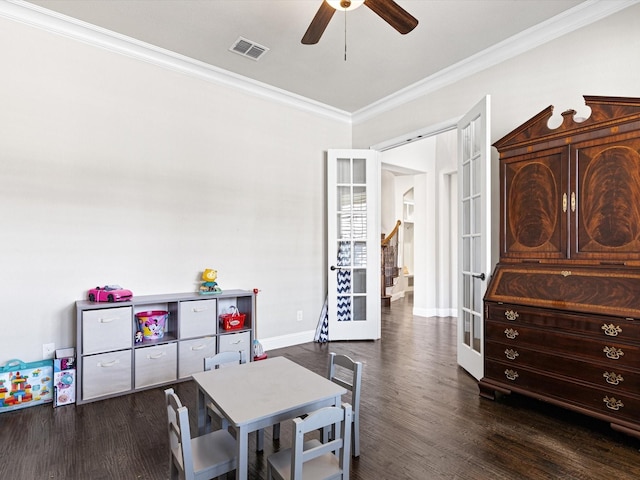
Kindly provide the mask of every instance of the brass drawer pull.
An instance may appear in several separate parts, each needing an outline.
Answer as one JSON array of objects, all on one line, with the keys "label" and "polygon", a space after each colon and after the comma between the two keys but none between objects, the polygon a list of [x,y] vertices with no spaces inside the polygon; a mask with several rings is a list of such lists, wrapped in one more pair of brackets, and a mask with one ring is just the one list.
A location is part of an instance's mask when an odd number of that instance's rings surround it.
[{"label": "brass drawer pull", "polygon": [[563,192],[562,203],[562,208],[564,214],[567,210],[567,205],[568,203],[566,191],[564,194]]},{"label": "brass drawer pull", "polygon": [[612,385],[617,385],[622,382],[624,381],[623,375],[619,375],[614,372],[606,372],[606,370],[603,374],[604,379],[605,378],[606,382]]},{"label": "brass drawer pull", "polygon": [[620,349],[614,348],[616,347],[611,347],[605,346],[603,350],[607,358],[614,359],[618,359],[624,356],[624,352]]},{"label": "brass drawer pull", "polygon": [[506,357],[511,360],[515,360],[519,355],[519,354],[516,350],[510,349],[506,349],[505,352],[504,351]]},{"label": "brass drawer pull", "polygon": [[514,339],[519,335],[518,331],[510,328],[506,329],[505,329],[504,333],[506,337],[510,339]]},{"label": "brass drawer pull", "polygon": [[517,372],[513,370],[509,369],[508,369],[504,371],[505,375],[508,380],[515,381],[519,376]]},{"label": "brass drawer pull", "polygon": [[603,399],[604,404],[605,402],[606,407],[612,410],[619,410],[619,409],[624,407],[624,405],[622,401],[618,400],[614,397],[608,398],[610,397],[606,396]]},{"label": "brass drawer pull", "polygon": [[604,332],[605,335],[610,336],[618,336],[618,334],[622,333],[622,328],[616,325],[612,324],[603,324],[601,328]]},{"label": "brass drawer pull", "polygon": [[511,321],[512,321],[516,320],[519,316],[519,314],[515,311],[511,310],[507,310],[504,314],[507,319]]}]

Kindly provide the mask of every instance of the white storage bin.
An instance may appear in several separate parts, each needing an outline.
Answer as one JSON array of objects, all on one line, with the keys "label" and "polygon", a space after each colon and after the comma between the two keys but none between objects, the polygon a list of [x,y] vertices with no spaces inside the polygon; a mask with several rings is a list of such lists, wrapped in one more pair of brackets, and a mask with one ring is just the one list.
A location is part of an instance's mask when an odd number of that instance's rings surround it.
[{"label": "white storage bin", "polygon": [[216,351],[216,341],[215,337],[203,337],[197,339],[180,341],[178,348],[178,360],[179,378],[185,378],[195,373],[204,371],[204,358],[215,355]]},{"label": "white storage bin", "polygon": [[221,335],[219,337],[218,352],[233,351],[242,351],[247,362],[251,361],[252,356],[250,331],[245,331],[237,333]]},{"label": "white storage bin", "polygon": [[132,307],[119,307],[85,311],[82,315],[83,326],[82,335],[82,354],[84,355],[103,352],[120,349],[131,348],[133,341],[133,334],[132,311]]},{"label": "white storage bin", "polygon": [[127,391],[131,389],[132,383],[131,376],[132,354],[131,350],[124,350],[119,351],[83,357],[83,370],[82,399],[88,399],[95,398]]},{"label": "white storage bin", "polygon": [[162,344],[148,347],[143,347],[135,349],[135,388],[139,388],[163,383],[173,381],[177,379],[177,344],[175,343]]},{"label": "white storage bin", "polygon": [[215,335],[217,326],[217,307],[215,299],[188,301],[180,303],[180,325],[179,338],[183,339],[201,336]]}]

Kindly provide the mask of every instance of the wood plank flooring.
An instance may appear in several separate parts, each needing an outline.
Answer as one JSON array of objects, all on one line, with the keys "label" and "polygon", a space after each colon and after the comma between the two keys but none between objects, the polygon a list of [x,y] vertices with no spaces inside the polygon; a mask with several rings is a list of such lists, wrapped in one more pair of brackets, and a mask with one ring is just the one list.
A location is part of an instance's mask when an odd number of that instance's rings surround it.
[{"label": "wood plank flooring", "polygon": [[[351,464],[352,480],[420,479],[455,479],[464,480],[533,479],[620,480],[640,478],[640,441],[611,430],[607,424],[546,404],[514,395],[491,401],[479,397],[476,381],[456,365],[456,319],[412,317],[410,302],[403,300],[383,308],[382,340],[374,342],[336,342],[328,344],[310,343],[269,352],[269,356],[283,355],[324,376],[329,351],[348,354],[364,362],[361,425],[361,456]],[[147,391],[81,406],[72,405],[54,409],[49,405],[0,414],[0,479],[163,479],[168,477],[168,448],[162,387]],[[265,479],[266,457],[274,451],[290,445],[290,425],[283,424],[280,442],[273,442],[267,430],[265,437],[265,452],[255,453],[255,436],[250,437],[250,479]],[[191,381],[176,384],[174,388],[192,412],[195,407],[195,387]],[[260,392],[256,392],[254,401],[260,401]]]}]

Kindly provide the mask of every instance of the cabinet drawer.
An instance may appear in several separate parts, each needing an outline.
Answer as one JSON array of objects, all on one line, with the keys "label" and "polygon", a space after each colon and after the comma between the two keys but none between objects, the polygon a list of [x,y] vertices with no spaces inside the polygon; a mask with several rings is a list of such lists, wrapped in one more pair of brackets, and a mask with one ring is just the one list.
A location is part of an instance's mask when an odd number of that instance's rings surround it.
[{"label": "cabinet drawer", "polygon": [[529,308],[518,305],[499,304],[489,303],[488,308],[489,318],[498,321],[503,321],[516,324],[524,324],[534,326],[546,327],[563,330],[570,332],[579,332],[603,338],[614,338],[621,342],[640,343],[640,320],[617,317],[610,317],[599,315],[593,315],[562,313],[550,310]]},{"label": "cabinet drawer", "polygon": [[82,400],[86,400],[128,391],[131,389],[131,358],[132,354],[131,350],[122,350],[120,351],[107,353],[83,357],[82,374]]},{"label": "cabinet drawer", "polygon": [[173,381],[177,379],[177,343],[169,343],[149,347],[139,348],[135,349],[135,388],[139,388],[163,383]]},{"label": "cabinet drawer", "polygon": [[122,349],[131,348],[133,338],[132,307],[119,307],[85,311],[82,314],[83,329],[82,330],[82,354],[84,355]]},{"label": "cabinet drawer", "polygon": [[245,359],[248,363],[252,359],[251,352],[251,340],[249,331],[248,331],[231,334],[219,335],[218,352],[233,351],[242,351]]},{"label": "cabinet drawer", "polygon": [[594,387],[564,378],[533,371],[523,367],[516,367],[500,362],[490,361],[485,364],[485,376],[500,383],[509,390],[525,392],[536,397],[548,397],[560,402],[566,406],[572,406],[587,409],[598,414],[637,424],[637,420],[640,415],[640,397],[624,392],[619,392],[614,389]]},{"label": "cabinet drawer", "polygon": [[628,369],[621,365],[616,365],[611,362],[592,363],[570,356],[570,352],[554,351],[542,351],[521,346],[515,346],[486,340],[485,347],[485,354],[487,358],[510,364],[515,368],[519,367],[532,368],[543,372],[547,372],[586,382],[598,387],[611,389],[612,392],[628,392],[634,394],[640,393],[640,372]]},{"label": "cabinet drawer", "polygon": [[209,299],[207,300],[200,300],[181,302],[179,311],[180,319],[180,327],[179,338],[189,338],[216,334],[217,305],[215,299]]},{"label": "cabinet drawer", "polygon": [[196,339],[180,341],[178,347],[178,378],[184,378],[193,374],[204,370],[204,358],[215,355],[216,351],[216,341],[215,337],[204,337]]}]

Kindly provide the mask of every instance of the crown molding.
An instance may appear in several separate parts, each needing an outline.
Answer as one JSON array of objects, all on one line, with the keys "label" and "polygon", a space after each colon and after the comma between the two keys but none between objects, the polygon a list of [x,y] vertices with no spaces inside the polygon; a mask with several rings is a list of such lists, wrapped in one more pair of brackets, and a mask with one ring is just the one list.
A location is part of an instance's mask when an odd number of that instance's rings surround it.
[{"label": "crown molding", "polygon": [[264,98],[293,108],[341,122],[351,124],[351,113],[225,70],[100,27],[78,20],[21,0],[0,0],[0,16],[5,18],[60,35],[94,46],[213,83],[237,89],[254,96]]},{"label": "crown molding", "polygon": [[357,124],[447,86],[465,78],[613,14],[640,2],[640,0],[588,0],[546,21],[517,34],[493,46],[375,102],[353,113],[348,112],[196,60],[38,6],[22,0],[0,0],[0,16],[21,23],[70,38],[75,40],[213,83],[240,90],[251,95],[272,101],[316,115],[349,124]]},{"label": "crown molding", "polygon": [[412,101],[521,54],[569,33],[600,20],[640,2],[640,0],[588,0],[546,21],[536,25],[428,77],[377,101],[353,113],[352,120],[353,124],[359,124],[380,114]]}]

